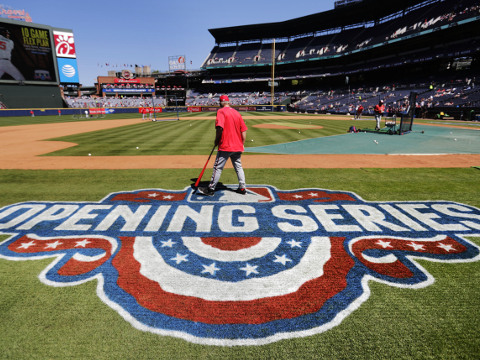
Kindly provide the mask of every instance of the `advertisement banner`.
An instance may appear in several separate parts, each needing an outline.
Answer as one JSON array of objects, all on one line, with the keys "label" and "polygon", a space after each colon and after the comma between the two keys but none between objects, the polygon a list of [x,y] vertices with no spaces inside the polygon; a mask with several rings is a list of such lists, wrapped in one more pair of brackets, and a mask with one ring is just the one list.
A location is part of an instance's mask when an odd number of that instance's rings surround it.
[{"label": "advertisement banner", "polygon": [[76,54],[73,33],[71,32],[64,32],[53,30],[55,49],[57,57],[76,58]]},{"label": "advertisement banner", "polygon": [[153,107],[142,107],[138,109],[138,112],[142,114],[155,113],[160,113],[164,110],[163,109],[162,107],[155,107],[155,111]]},{"label": "advertisement banner", "polygon": [[15,9],[9,6],[2,4],[0,4],[0,17],[3,18],[28,22],[32,22],[32,18],[31,17],[24,9]]},{"label": "advertisement banner", "polygon": [[139,83],[141,82],[140,79],[123,79],[115,78],[114,81],[114,83]]},{"label": "advertisement banner", "polygon": [[154,93],[154,89],[150,89],[140,88],[141,89],[135,88],[123,88],[121,89],[110,88],[106,89],[102,89],[103,92],[108,93]]},{"label": "advertisement banner", "polygon": [[263,112],[270,112],[274,109],[273,108],[272,106],[257,106],[256,109],[256,111]]},{"label": "advertisement banner", "polygon": [[79,82],[78,68],[76,59],[64,58],[57,58],[57,62],[58,66],[60,81],[62,83],[73,83],[78,84]]},{"label": "advertisement banner", "polygon": [[170,72],[180,70],[186,70],[186,60],[185,56],[180,56],[176,55],[178,56],[169,56],[168,63],[169,61],[169,70]]},{"label": "advertisement banner", "polygon": [[44,28],[12,24],[0,21],[0,82],[5,81],[9,82],[14,81],[29,81],[41,83],[56,83],[57,81],[52,46],[50,39],[50,30]]},{"label": "advertisement banner", "polygon": [[90,114],[93,115],[106,114],[105,108],[90,108],[89,111]]},{"label": "advertisement banner", "polygon": [[199,106],[189,106],[187,111],[190,112],[201,112],[202,110],[203,109]]}]

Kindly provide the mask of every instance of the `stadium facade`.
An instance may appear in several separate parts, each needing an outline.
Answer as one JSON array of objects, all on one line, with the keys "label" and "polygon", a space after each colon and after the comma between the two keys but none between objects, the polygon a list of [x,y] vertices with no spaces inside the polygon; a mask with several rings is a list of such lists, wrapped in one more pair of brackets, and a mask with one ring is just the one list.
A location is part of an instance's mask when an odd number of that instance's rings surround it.
[{"label": "stadium facade", "polygon": [[[209,29],[216,43],[204,63],[203,91],[218,92],[245,91],[269,91],[273,83],[278,92],[345,90],[372,87],[381,87],[399,88],[407,86],[430,90],[430,86],[437,88],[462,79],[474,84],[479,72],[480,29],[480,2],[476,0],[421,0],[379,2],[374,0],[363,0],[328,11],[281,22]],[[478,107],[477,93],[473,95],[474,103],[469,105]]]},{"label": "stadium facade", "polygon": [[[480,27],[480,0],[393,0],[386,2],[364,0],[360,1],[339,1],[335,9],[285,21],[259,24],[208,29],[216,42],[199,70],[156,73],[129,72],[127,77],[121,72],[98,77],[98,84],[89,92],[83,91],[79,82],[72,30],[0,18],[0,30],[8,30],[15,43],[12,62],[24,75],[23,79],[7,73],[0,76],[0,102],[7,108],[60,107],[71,106],[64,95],[95,95],[101,98],[136,97],[157,99],[161,98],[164,105],[204,106],[208,111],[221,93],[230,93],[241,105],[282,105],[294,111],[348,113],[361,101],[366,109],[381,97],[393,104],[407,97],[408,91],[415,90],[432,111],[429,116],[446,110],[457,118],[473,117],[480,112],[480,88],[474,86],[479,79]],[[182,56],[174,56],[174,60],[181,64]]]},{"label": "stadium facade", "polygon": [[[213,84],[270,79],[272,63],[275,64],[276,81],[285,84],[298,84],[297,79],[317,78],[311,83],[322,84],[324,79],[340,79],[342,83],[347,75],[352,83],[361,83],[368,79],[384,79],[377,70],[394,69],[397,79],[405,79],[405,74],[411,77],[421,73],[425,76],[437,76],[440,71],[457,70],[448,65],[468,57],[477,64],[480,47],[478,30],[480,21],[479,0],[456,1],[452,0],[396,1],[381,2],[373,0],[365,0],[341,8],[282,22],[212,29],[209,30],[216,43],[202,67],[206,71],[205,78]],[[395,78],[391,70],[387,80]]]}]

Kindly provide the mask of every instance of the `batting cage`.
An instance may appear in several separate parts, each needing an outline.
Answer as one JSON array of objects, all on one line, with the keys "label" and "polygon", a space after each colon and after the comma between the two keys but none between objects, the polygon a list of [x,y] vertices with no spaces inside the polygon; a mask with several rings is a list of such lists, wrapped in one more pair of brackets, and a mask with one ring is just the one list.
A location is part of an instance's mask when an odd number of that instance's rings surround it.
[{"label": "batting cage", "polygon": [[[385,127],[380,129],[358,129],[359,131],[393,135],[403,135],[408,133],[412,131],[415,114],[417,94],[416,92],[410,92],[407,105],[405,110],[401,112],[394,114],[392,118],[385,118]],[[400,117],[400,122],[398,125],[398,117]]]}]

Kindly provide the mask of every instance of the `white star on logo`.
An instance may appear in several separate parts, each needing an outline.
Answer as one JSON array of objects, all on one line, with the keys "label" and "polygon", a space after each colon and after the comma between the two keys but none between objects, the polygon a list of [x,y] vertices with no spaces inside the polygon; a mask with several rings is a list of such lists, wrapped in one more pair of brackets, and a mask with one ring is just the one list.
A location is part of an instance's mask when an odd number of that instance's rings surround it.
[{"label": "white star on logo", "polygon": [[246,272],[246,276],[248,276],[253,273],[258,274],[257,267],[259,266],[255,265],[250,265],[247,263],[245,267],[239,269]]},{"label": "white star on logo", "polygon": [[203,269],[202,273],[208,273],[212,275],[215,275],[216,271],[220,270],[221,269],[217,268],[215,262],[210,265],[201,265],[204,267],[204,271]]},{"label": "white star on logo", "polygon": [[453,251],[456,249],[451,245],[440,243],[438,246],[438,247],[443,249],[448,252]]},{"label": "white star on logo", "polygon": [[291,262],[292,260],[288,258],[287,258],[285,254],[281,255],[283,256],[279,256],[275,255],[276,259],[272,261],[280,263],[285,266],[287,262]]},{"label": "white star on logo", "polygon": [[175,243],[176,245],[176,242],[173,242],[172,239],[170,239],[166,241],[161,241],[162,243],[162,247],[168,247],[172,248]]},{"label": "white star on logo", "polygon": [[167,199],[168,200],[173,198],[173,196],[171,195],[167,195],[163,196],[163,199]]},{"label": "white star on logo", "polygon": [[86,239],[85,239],[81,241],[77,241],[75,247],[83,247],[85,248],[87,244],[92,243]]},{"label": "white star on logo", "polygon": [[302,247],[301,245],[301,241],[296,241],[293,239],[292,239],[286,243],[290,244],[291,248],[297,247],[301,248]]},{"label": "white star on logo", "polygon": [[148,194],[148,197],[153,197],[154,198],[159,196],[159,194],[157,193],[152,193]]},{"label": "white star on logo", "polygon": [[175,257],[170,259],[174,261],[175,261],[177,265],[181,263],[182,262],[188,262],[187,258],[188,256],[188,254],[184,255],[177,253]]},{"label": "white star on logo", "polygon": [[424,245],[418,244],[416,244],[412,242],[412,243],[406,245],[413,247],[411,248],[414,248],[414,250],[425,250],[424,247]]},{"label": "white star on logo", "polygon": [[62,243],[57,240],[58,241],[54,241],[56,242],[46,244],[45,249],[46,249],[50,248],[55,249],[60,245],[62,245]]},{"label": "white star on logo", "polygon": [[22,249],[27,249],[31,246],[34,246],[35,245],[35,241],[31,240],[33,241],[31,241],[27,243],[23,243],[17,248]]},{"label": "white star on logo", "polygon": [[297,195],[299,194],[295,195],[292,197],[299,199],[304,197],[301,195]]},{"label": "white star on logo", "polygon": [[314,193],[312,192],[308,194],[309,196],[314,197],[318,197],[318,193]]},{"label": "white star on logo", "polygon": [[384,248],[384,249],[388,248],[392,248],[392,247],[388,241],[379,240],[376,244]]}]

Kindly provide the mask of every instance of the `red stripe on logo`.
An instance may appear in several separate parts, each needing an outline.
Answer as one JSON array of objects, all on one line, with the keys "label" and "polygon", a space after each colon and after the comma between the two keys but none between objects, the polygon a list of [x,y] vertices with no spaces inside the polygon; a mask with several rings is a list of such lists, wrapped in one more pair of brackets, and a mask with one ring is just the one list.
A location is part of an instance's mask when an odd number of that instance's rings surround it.
[{"label": "red stripe on logo", "polygon": [[260,243],[262,237],[206,237],[201,239],[204,244],[209,245],[213,247],[221,250],[230,251],[235,251],[251,247]]},{"label": "red stripe on logo", "polygon": [[248,301],[211,301],[189,296],[179,295],[164,291],[157,282],[149,280],[140,273],[140,264],[133,258],[133,246],[136,238],[128,237],[119,238],[122,243],[120,251],[111,263],[119,272],[117,283],[121,288],[134,297],[139,304],[148,310],[164,314],[168,316],[211,324],[259,324],[280,319],[293,318],[318,311],[326,301],[346,288],[346,275],[354,265],[354,261],[345,251],[343,247],[344,238],[331,238],[331,257],[324,266],[324,275],[305,283],[295,292],[286,295],[259,299]]}]

